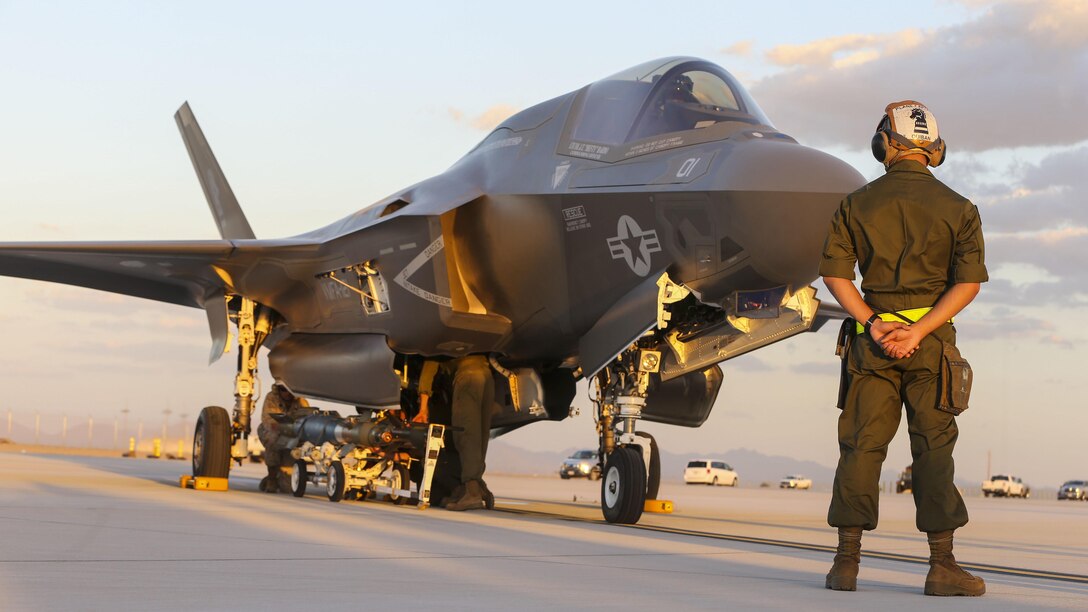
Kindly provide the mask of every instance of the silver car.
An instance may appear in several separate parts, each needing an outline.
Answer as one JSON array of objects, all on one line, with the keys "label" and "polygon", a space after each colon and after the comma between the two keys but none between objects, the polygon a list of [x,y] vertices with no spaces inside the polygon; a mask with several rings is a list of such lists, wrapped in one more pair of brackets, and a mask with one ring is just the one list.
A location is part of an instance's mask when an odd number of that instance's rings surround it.
[{"label": "silver car", "polygon": [[585,477],[591,480],[598,480],[601,474],[601,470],[596,450],[580,450],[564,460],[559,470],[559,474],[562,479],[568,479],[574,477]]},{"label": "silver car", "polygon": [[1088,481],[1082,480],[1072,480],[1064,483],[1060,488],[1057,495],[1057,499],[1062,500],[1081,500],[1088,501]]}]

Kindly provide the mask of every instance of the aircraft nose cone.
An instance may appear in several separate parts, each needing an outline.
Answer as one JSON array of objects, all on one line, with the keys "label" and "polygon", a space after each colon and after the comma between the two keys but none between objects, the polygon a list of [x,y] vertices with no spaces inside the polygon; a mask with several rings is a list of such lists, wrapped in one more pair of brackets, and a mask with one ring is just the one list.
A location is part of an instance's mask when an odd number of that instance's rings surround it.
[{"label": "aircraft nose cone", "polygon": [[849,164],[829,154],[784,139],[767,137],[757,138],[750,137],[735,148],[722,165],[717,178],[723,189],[731,191],[759,191],[821,193],[847,195],[867,183],[863,176]]}]

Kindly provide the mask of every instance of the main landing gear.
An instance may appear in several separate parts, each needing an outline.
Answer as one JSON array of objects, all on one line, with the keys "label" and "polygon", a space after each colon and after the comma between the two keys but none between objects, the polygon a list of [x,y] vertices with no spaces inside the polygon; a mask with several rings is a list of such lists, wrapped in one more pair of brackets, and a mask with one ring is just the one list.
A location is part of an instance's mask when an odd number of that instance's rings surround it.
[{"label": "main landing gear", "polygon": [[224,408],[217,406],[206,407],[201,411],[195,427],[192,456],[193,477],[228,478],[231,460],[243,461],[248,455],[247,442],[254,405],[254,395],[257,367],[257,352],[271,328],[271,312],[266,308],[260,307],[252,300],[239,296],[231,296],[229,302],[233,310],[229,316],[237,324],[239,353],[237,373],[235,379],[235,403],[232,419]]},{"label": "main landing gear", "polygon": [[637,344],[630,347],[594,377],[595,390],[592,398],[596,408],[597,429],[600,441],[600,455],[603,459],[601,502],[604,517],[609,523],[634,524],[641,518],[648,499],[656,500],[660,483],[660,455],[655,440],[647,432],[637,432],[635,428],[645,406],[651,373],[658,371],[661,358],[660,352],[638,348]]}]

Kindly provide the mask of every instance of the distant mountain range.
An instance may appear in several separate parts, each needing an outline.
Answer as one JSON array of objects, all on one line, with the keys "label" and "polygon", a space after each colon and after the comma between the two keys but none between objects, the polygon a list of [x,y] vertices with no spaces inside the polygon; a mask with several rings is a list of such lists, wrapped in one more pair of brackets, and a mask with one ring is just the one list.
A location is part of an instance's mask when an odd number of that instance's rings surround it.
[{"label": "distant mountain range", "polygon": [[[700,455],[682,454],[665,451],[661,453],[663,479],[669,481],[680,481],[685,467],[690,460],[699,459],[721,460],[732,466],[738,473],[742,486],[757,486],[764,482],[774,487],[786,474],[801,474],[811,478],[816,488],[829,488],[833,482],[835,468],[810,461],[781,456],[767,455],[751,449],[742,448],[720,453]],[[500,439],[490,441],[487,460],[488,470],[500,473],[544,475],[556,474],[563,459],[580,449],[572,448],[558,452],[526,450],[504,442]],[[898,477],[899,469],[885,469],[881,476],[883,481],[895,481]]]}]

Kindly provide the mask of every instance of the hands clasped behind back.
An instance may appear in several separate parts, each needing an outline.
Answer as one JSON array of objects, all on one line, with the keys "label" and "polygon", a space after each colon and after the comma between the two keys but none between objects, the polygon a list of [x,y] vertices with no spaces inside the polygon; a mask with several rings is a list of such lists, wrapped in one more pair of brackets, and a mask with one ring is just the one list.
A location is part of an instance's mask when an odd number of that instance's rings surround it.
[{"label": "hands clasped behind back", "polygon": [[870,327],[869,333],[873,340],[880,344],[883,351],[886,355],[895,359],[903,359],[911,356],[918,347],[923,336],[920,331],[904,323],[876,320]]}]

